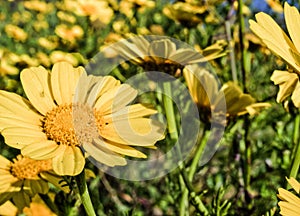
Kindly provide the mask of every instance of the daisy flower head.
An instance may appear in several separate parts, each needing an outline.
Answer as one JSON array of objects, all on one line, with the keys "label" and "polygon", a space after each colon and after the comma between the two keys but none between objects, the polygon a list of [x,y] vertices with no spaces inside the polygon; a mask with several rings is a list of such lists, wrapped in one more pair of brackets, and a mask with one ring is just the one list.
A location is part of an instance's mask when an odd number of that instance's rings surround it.
[{"label": "daisy flower head", "polygon": [[183,74],[185,79],[192,98],[198,107],[201,120],[207,123],[212,122],[217,123],[222,125],[226,125],[226,118],[224,117],[230,118],[247,114],[253,115],[257,113],[259,109],[265,108],[271,105],[267,103],[255,103],[255,99],[249,94],[244,94],[238,85],[232,82],[228,82],[220,86],[220,85],[216,77],[210,72],[206,69],[198,66],[189,66],[184,69]]},{"label": "daisy flower head", "polygon": [[[97,77],[87,75],[83,67],[74,68],[70,63],[64,62],[55,63],[51,72],[40,66],[24,69],[21,73],[21,82],[28,100],[16,94],[0,90],[0,130],[7,144],[12,147],[21,149],[22,154],[36,160],[44,160],[51,159],[54,172],[60,175],[77,175],[83,170],[85,163],[85,156],[89,156],[102,163],[109,166],[126,165],[125,155],[135,157],[143,158],[147,156],[131,146],[153,147],[156,141],[163,138],[163,132],[158,124],[154,124],[154,121],[147,117],[157,112],[153,109],[149,109],[140,104],[128,105],[137,95],[137,91],[126,84],[122,84],[111,76]],[[117,129],[122,128],[122,133]]]},{"label": "daisy flower head", "polygon": [[279,91],[277,97],[277,102],[283,102],[290,96],[293,103],[295,107],[300,108],[300,84],[299,80],[300,70],[300,41],[299,37],[300,31],[300,16],[298,11],[296,7],[291,6],[285,1],[284,8],[284,13],[286,25],[290,37],[286,34],[274,20],[268,15],[262,12],[256,14],[256,23],[254,20],[250,20],[250,28],[263,42],[272,52],[283,59],[288,65],[288,70],[285,71],[275,70],[271,78],[275,85],[279,85]]},{"label": "daisy flower head", "polygon": [[[188,45],[165,36],[156,36],[153,35],[149,36],[138,36],[127,39],[121,40],[113,45],[105,51],[114,51],[116,55],[120,55],[123,59],[131,61],[132,63],[142,67],[146,71],[156,71],[163,72],[176,77],[180,76],[184,67],[191,64],[205,62],[212,59],[219,57],[223,50],[219,49],[209,53],[209,57],[207,58],[193,48]],[[153,79],[156,80],[155,76],[153,73]]]},{"label": "daisy flower head", "polygon": [[0,184],[1,182],[0,191],[0,205],[11,199],[17,207],[21,210],[26,206],[29,206],[32,197],[39,193],[44,194],[48,193],[49,187],[48,182],[41,178],[40,174],[44,172],[50,171],[52,168],[51,164],[51,160],[41,160],[39,161],[33,160],[27,157],[23,157],[22,155],[18,155],[12,162],[0,155]]},{"label": "daisy flower head", "polygon": [[289,184],[293,189],[296,194],[292,193],[292,192],[285,189],[281,188],[278,189],[278,195],[277,195],[280,200],[278,203],[278,204],[280,208],[280,214],[284,216],[295,216],[299,215],[300,209],[300,200],[299,196],[300,190],[300,184],[297,180],[292,177],[289,180],[287,177],[287,180]]}]

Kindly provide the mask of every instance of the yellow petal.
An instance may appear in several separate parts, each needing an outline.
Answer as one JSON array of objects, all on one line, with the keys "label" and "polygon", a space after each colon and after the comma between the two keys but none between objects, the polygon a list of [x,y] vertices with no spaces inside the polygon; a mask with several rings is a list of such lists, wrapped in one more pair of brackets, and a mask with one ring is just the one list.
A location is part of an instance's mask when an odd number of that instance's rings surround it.
[{"label": "yellow petal", "polygon": [[115,113],[104,116],[103,117],[104,121],[107,122],[111,122],[116,121],[129,119],[134,118],[140,118],[145,116],[149,116],[157,113],[157,111],[153,109],[150,109],[141,104],[136,104],[128,106],[127,106],[124,108]]},{"label": "yellow petal", "polygon": [[289,96],[290,96],[294,89],[297,83],[298,82],[299,82],[297,74],[284,71],[275,70],[270,78],[272,82],[273,81],[275,85],[279,85],[279,91],[277,95],[277,102],[279,103],[283,101]]},{"label": "yellow petal", "polygon": [[291,177],[290,179],[286,178],[287,182],[288,180],[289,185],[293,186],[292,187],[295,191],[295,192],[299,194],[300,192],[300,184],[295,178]]},{"label": "yellow petal", "polygon": [[285,2],[284,7],[284,15],[286,23],[287,28],[290,36],[292,40],[298,51],[299,53],[300,49],[300,37],[299,39],[300,32],[300,28],[299,30],[300,24],[300,16],[297,8],[293,6],[292,8],[287,2]]},{"label": "yellow petal", "polygon": [[180,49],[176,50],[176,51],[171,57],[170,55],[170,59],[176,62],[182,64],[180,65],[192,64],[207,61],[207,58],[206,58],[198,52],[196,51],[192,48],[188,49]]},{"label": "yellow petal", "polygon": [[282,188],[279,188],[278,191],[279,194],[278,195],[280,198],[281,199],[285,201],[290,202],[290,203],[299,205],[300,208],[300,198],[297,197],[297,196],[290,192]]},{"label": "yellow petal", "polygon": [[128,85],[127,84],[123,84],[121,85],[116,87],[109,91],[105,93],[96,101],[95,108],[100,111],[104,115],[115,112],[123,108],[131,102],[132,102],[137,95],[137,91]]},{"label": "yellow petal", "polygon": [[300,67],[295,63],[294,58],[291,54],[291,49],[296,51],[297,52],[296,48],[292,42],[285,33],[272,18],[268,15],[262,12],[259,13],[255,15],[257,21],[258,22],[256,22],[252,20],[249,21],[250,25],[250,29],[259,37],[260,37],[267,47],[277,55],[284,59],[285,61],[297,71],[299,72],[300,71]]},{"label": "yellow petal", "polygon": [[36,142],[47,140],[47,138],[45,134],[39,130],[33,130],[32,128],[14,127],[8,127],[10,128],[6,128],[2,131],[2,135],[4,136],[6,144],[12,147],[20,149],[26,145]]},{"label": "yellow petal", "polygon": [[300,208],[299,203],[297,206],[296,204],[282,201],[281,200],[278,204],[280,207],[280,211],[281,209],[280,214],[283,216],[299,216]]},{"label": "yellow petal", "polygon": [[104,77],[98,81],[98,82],[91,91],[87,100],[87,102],[90,106],[94,106],[94,104],[98,98],[104,94],[106,92],[114,88],[115,87],[120,85],[120,81],[115,79],[114,77],[110,76],[106,76]]},{"label": "yellow petal", "polygon": [[83,67],[73,68],[73,67],[70,63],[66,62],[59,62],[53,65],[51,76],[51,85],[54,98],[57,104],[61,105],[62,104],[69,104],[73,102],[75,91],[80,75],[85,71]]},{"label": "yellow petal", "polygon": [[126,145],[123,145],[116,143],[104,141],[105,140],[96,139],[95,141],[97,145],[102,146],[100,147],[108,149],[119,154],[125,155],[138,158],[147,158],[147,156],[141,152],[137,150],[136,149]]},{"label": "yellow petal", "polygon": [[175,43],[174,43],[168,39],[162,39],[160,40],[155,40],[150,43],[149,50],[149,56],[159,57],[167,59],[169,59],[170,55],[174,54],[176,50],[176,46]]},{"label": "yellow petal", "polygon": [[134,44],[129,42],[129,41],[124,39],[113,45],[110,47],[115,50],[120,55],[125,59],[128,60],[133,60],[137,61],[137,63],[141,61],[142,60],[140,59],[149,54],[142,52],[137,45]]},{"label": "yellow petal", "polygon": [[92,87],[87,99],[87,104],[88,104],[92,107],[98,98],[104,94],[104,93],[117,86],[120,85],[120,81],[116,80],[114,77],[110,76],[106,76],[104,77],[96,77],[100,79],[98,79],[96,84]]},{"label": "yellow petal", "polygon": [[84,103],[86,102],[89,95],[92,89],[101,79],[101,77],[97,77],[92,75],[87,76],[86,72],[83,72],[79,78],[76,88],[75,93],[74,99],[75,103],[77,102]]},{"label": "yellow petal", "polygon": [[246,110],[246,107],[250,105],[255,102],[251,95],[245,94],[244,94],[240,96],[237,101],[236,101],[229,106],[227,106],[227,113],[229,113],[231,115],[240,115],[245,114]]},{"label": "yellow petal", "polygon": [[117,121],[112,124],[106,124],[100,132],[101,136],[108,140],[118,143],[127,145],[142,146],[152,146],[159,140],[163,139],[164,137],[163,125],[160,123],[151,119],[145,118],[137,118],[133,119]]},{"label": "yellow petal", "polygon": [[64,150],[60,152],[57,156],[52,159],[53,171],[59,175],[66,175],[73,176],[77,175],[81,173],[84,167],[85,163],[85,159],[80,149],[81,148],[70,146],[66,146]]},{"label": "yellow petal", "polygon": [[24,69],[21,73],[20,76],[22,84],[23,87],[27,97],[35,108],[42,114],[45,115],[45,114],[56,106],[54,103],[51,93],[50,87],[49,84],[49,72],[44,68],[40,66],[41,67],[32,67],[28,69]]},{"label": "yellow petal", "polygon": [[125,159],[121,156],[112,152],[112,151],[105,150],[100,146],[96,146],[90,143],[87,143],[83,145],[83,147],[87,154],[89,155],[98,162],[112,167],[115,166],[123,166],[127,163]]},{"label": "yellow petal", "polygon": [[56,142],[48,140],[42,140],[44,141],[36,142],[32,143],[23,147],[21,150],[22,155],[24,155],[36,160],[44,160],[49,159],[54,157],[62,151],[64,150],[62,146],[63,145],[58,145]]},{"label": "yellow petal", "polygon": [[0,202],[0,211],[1,215],[8,216],[14,216],[18,215],[18,211],[17,207],[11,202],[9,201],[5,202],[2,206],[1,204],[1,200]]},{"label": "yellow petal", "polygon": [[[29,101],[16,94],[0,90],[0,102],[1,100],[0,107],[0,115],[2,116],[6,116],[6,114],[13,114],[18,119],[24,120],[26,122],[33,124],[40,125],[41,123],[42,116],[35,112],[34,108],[30,105]],[[1,121],[0,124],[1,126]]]},{"label": "yellow petal", "polygon": [[0,131],[4,129],[4,128],[17,126],[26,128],[30,128],[36,130],[41,130],[40,125],[35,125],[31,123],[29,123],[21,119],[17,116],[13,114],[9,113],[5,114],[7,115],[3,114],[2,114],[3,116],[0,115]]}]

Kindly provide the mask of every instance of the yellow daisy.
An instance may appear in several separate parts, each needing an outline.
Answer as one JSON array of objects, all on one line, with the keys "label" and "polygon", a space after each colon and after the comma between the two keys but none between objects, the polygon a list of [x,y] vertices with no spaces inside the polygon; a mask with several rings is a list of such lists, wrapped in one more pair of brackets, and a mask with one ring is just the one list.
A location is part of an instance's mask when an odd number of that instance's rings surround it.
[{"label": "yellow daisy", "polygon": [[295,179],[291,177],[290,179],[287,178],[288,183],[290,184],[296,193],[298,195],[296,195],[289,191],[285,189],[281,188],[278,189],[278,197],[281,201],[278,202],[278,204],[280,208],[280,214],[284,216],[298,216],[300,211],[300,198],[297,196],[299,196],[300,188],[300,183]]},{"label": "yellow daisy", "polygon": [[51,164],[51,160],[44,160],[38,161],[19,155],[12,162],[8,160],[4,157],[0,155],[0,205],[11,199],[18,208],[22,210],[25,206],[29,206],[32,197],[39,193],[43,194],[47,193],[49,189],[48,182],[40,178],[39,175],[43,172],[50,171],[52,168]]},{"label": "yellow daisy", "polygon": [[[100,77],[88,76],[83,67],[74,68],[68,62],[59,62],[54,65],[51,73],[42,67],[32,67],[21,72],[21,80],[24,90],[29,101],[16,94],[0,90],[0,130],[7,144],[21,150],[22,154],[36,160],[52,159],[53,170],[60,175],[77,175],[83,170],[85,163],[85,156],[89,156],[108,166],[125,165],[124,155],[141,158],[145,158],[145,155],[131,146],[153,147],[156,141],[163,138],[162,125],[151,119],[145,117],[156,113],[154,109],[149,109],[140,104],[129,105],[137,95],[137,91],[126,84],[122,84],[111,76]],[[85,150],[86,155],[81,150]]]},{"label": "yellow daisy", "polygon": [[300,84],[299,80],[300,70],[300,41],[299,37],[300,33],[300,16],[298,11],[296,7],[292,7],[285,1],[284,8],[284,12],[286,24],[290,37],[290,39],[286,34],[272,18],[268,15],[262,12],[256,14],[256,22],[250,19],[250,28],[256,35],[262,39],[262,40],[270,50],[280,57],[287,63],[289,67],[289,71],[283,71],[275,70],[271,78],[275,85],[279,85],[279,92],[277,96],[277,102],[281,102],[287,99],[291,94],[291,98],[295,106],[299,108],[300,106]]},{"label": "yellow daisy", "polygon": [[[142,36],[138,36],[127,40],[122,40],[110,47],[118,54],[121,55],[124,59],[129,60],[135,64],[143,67],[147,71],[160,71],[168,73],[172,75],[177,76],[181,75],[182,68],[187,65],[201,62],[205,62],[215,58],[220,57],[220,53],[224,50],[216,49],[215,48],[214,52],[208,52],[209,56],[207,58],[205,57],[195,50],[191,48],[178,47],[174,42],[167,38],[161,37],[152,36],[146,37]],[[111,49],[106,50],[111,52]]]},{"label": "yellow daisy", "polygon": [[248,114],[252,115],[257,113],[258,109],[270,106],[268,103],[255,103],[255,99],[249,94],[244,94],[238,86],[232,82],[228,82],[224,84],[220,89],[219,84],[214,76],[210,72],[203,68],[195,66],[188,66],[183,70],[183,74],[185,79],[192,98],[197,105],[199,109],[200,113],[200,118],[205,122],[210,122],[212,113],[221,115],[225,115],[228,117],[233,117]]}]

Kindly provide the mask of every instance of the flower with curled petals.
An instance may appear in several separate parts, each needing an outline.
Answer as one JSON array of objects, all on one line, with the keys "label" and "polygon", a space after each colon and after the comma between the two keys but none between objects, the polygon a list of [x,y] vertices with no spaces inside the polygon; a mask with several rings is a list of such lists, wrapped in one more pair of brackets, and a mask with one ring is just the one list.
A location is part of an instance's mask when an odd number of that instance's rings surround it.
[{"label": "flower with curled petals", "polygon": [[101,163],[110,166],[127,164],[124,156],[143,158],[147,156],[131,146],[153,147],[156,142],[163,138],[162,125],[147,117],[157,112],[140,104],[129,105],[137,95],[137,91],[126,84],[122,84],[112,76],[96,77],[87,75],[83,67],[74,68],[67,61],[54,64],[51,73],[42,67],[32,67],[21,72],[21,81],[28,100],[18,95],[4,91],[0,91],[0,130],[7,144],[15,148],[21,149],[22,154],[36,160],[42,160],[51,159],[54,172],[60,175],[68,175],[73,176],[78,174],[83,170],[85,163],[85,156],[90,156]]},{"label": "flower with curled petals", "polygon": [[284,8],[284,13],[286,25],[289,33],[290,39],[287,35],[272,18],[268,15],[262,12],[256,14],[256,22],[250,19],[250,28],[263,42],[271,51],[283,59],[287,63],[289,67],[287,71],[275,70],[272,75],[271,78],[275,85],[279,85],[279,91],[277,97],[277,102],[283,102],[290,96],[293,103],[295,107],[300,108],[300,84],[299,80],[300,70],[300,37],[299,39],[300,31],[300,16],[298,11],[296,7],[292,7],[285,1]]}]

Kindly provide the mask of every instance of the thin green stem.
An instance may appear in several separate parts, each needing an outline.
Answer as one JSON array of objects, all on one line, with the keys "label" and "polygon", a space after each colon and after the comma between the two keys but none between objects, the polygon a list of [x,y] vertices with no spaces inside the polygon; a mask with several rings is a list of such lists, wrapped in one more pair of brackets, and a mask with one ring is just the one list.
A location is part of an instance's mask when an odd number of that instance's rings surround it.
[{"label": "thin green stem", "polygon": [[295,146],[295,150],[290,171],[290,175],[288,176],[296,178],[296,176],[297,176],[300,164],[300,142],[299,138],[300,122],[300,114],[299,114],[295,117],[294,128],[294,141],[293,139]]},{"label": "thin green stem", "polygon": [[[194,194],[193,191],[194,193],[193,187],[190,186],[197,168],[197,166],[201,158],[202,154],[207,142],[207,140],[210,134],[210,131],[205,131],[203,136],[199,144],[195,154],[192,161],[189,171],[188,175],[184,175],[186,173],[183,173],[183,175],[184,179],[188,189],[184,190],[182,197],[181,202],[183,202],[188,199],[189,192],[190,194]],[[208,212],[206,208],[200,199],[196,202],[199,203],[198,206],[198,207],[202,213],[203,213],[207,214]],[[180,212],[181,214],[179,215],[184,215],[184,212]]]},{"label": "thin green stem", "polygon": [[177,141],[178,139],[178,134],[176,120],[174,112],[173,102],[171,98],[172,95],[171,84],[170,82],[164,82],[163,85],[165,96],[164,94],[163,101],[165,109],[167,122],[168,126],[168,130],[170,135],[170,137],[172,140],[173,141]]},{"label": "thin green stem", "polygon": [[243,0],[238,0],[238,11],[239,29],[239,41],[241,53],[241,63],[242,81],[243,86],[245,93],[246,91],[246,52],[244,44],[245,44],[244,34],[245,32],[245,25],[243,13]]},{"label": "thin green stem", "polygon": [[230,61],[232,77],[233,81],[236,83],[238,82],[236,66],[236,62],[234,48],[232,44],[233,42],[232,43],[231,29],[231,25],[229,20],[226,20],[225,23],[225,28],[227,39],[227,40],[229,43],[229,49]]},{"label": "thin green stem", "polygon": [[83,170],[79,175],[75,176],[75,179],[77,184],[79,195],[80,197],[86,212],[88,216],[96,216],[90,197],[88,190],[88,188],[86,182],[85,175],[85,171]]}]

